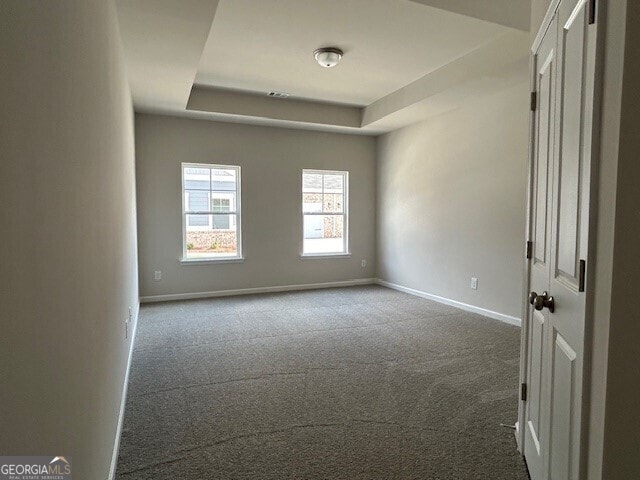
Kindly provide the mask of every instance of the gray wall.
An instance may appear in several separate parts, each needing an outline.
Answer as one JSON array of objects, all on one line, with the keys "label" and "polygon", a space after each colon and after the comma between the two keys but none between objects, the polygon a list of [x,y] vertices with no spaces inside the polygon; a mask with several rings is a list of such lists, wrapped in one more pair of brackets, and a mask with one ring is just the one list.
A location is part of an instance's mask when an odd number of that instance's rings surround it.
[{"label": "gray wall", "polygon": [[[519,318],[521,314],[524,242],[525,238],[525,200],[528,133],[528,84],[522,83],[499,94],[485,97],[460,109],[380,137],[378,148],[378,222],[378,276],[386,281]],[[472,290],[469,285],[472,276],[479,278],[478,290]]]},{"label": "gray wall", "polygon": [[[595,253],[595,262],[587,266],[587,292],[592,291],[593,315],[586,318],[591,337],[590,363],[585,366],[590,369],[588,406],[589,412],[587,466],[587,479],[592,480],[615,478],[603,475],[605,404],[607,400],[607,370],[610,314],[612,305],[613,248],[616,219],[616,190],[620,136],[622,84],[625,47],[625,29],[626,1],[598,2],[600,13],[607,12],[605,17],[599,16],[599,31],[606,40],[604,47],[601,77],[601,108],[600,119],[594,117],[594,122],[600,122],[595,129],[600,135],[600,150],[599,167],[592,172],[592,177],[598,180],[592,191],[596,196],[597,208],[592,209],[595,231],[595,241],[589,245]],[[630,411],[621,410],[617,413],[625,424]],[[625,427],[623,431],[633,437],[636,432]],[[638,394],[624,393],[624,397],[635,398]],[[613,445],[619,444],[617,434],[612,440]],[[627,441],[621,441],[620,446],[624,445]],[[626,385],[628,389],[634,385]]]},{"label": "gray wall", "polygon": [[0,132],[0,218],[2,225],[0,256],[0,426],[0,452],[5,455],[63,455],[73,457],[74,478],[103,480],[109,476],[130,341],[125,339],[125,323],[129,307],[137,308],[137,276],[133,116],[113,3],[100,0],[69,0],[57,2],[6,0],[0,2],[0,102],[3,111]]},{"label": "gray wall", "polygon": [[[136,147],[141,296],[206,292],[233,289],[339,281],[373,277],[375,272],[375,138],[222,123],[165,116],[136,114]],[[244,263],[195,265],[184,265],[179,262],[182,252],[181,193],[181,162],[214,163],[240,165],[242,169],[242,226]],[[350,258],[299,259],[302,230],[301,203],[301,172],[303,168],[348,170],[350,177]],[[162,281],[154,281],[155,270],[162,270]],[[367,259],[367,268],[361,268],[361,259]]]},{"label": "gray wall", "polygon": [[[638,346],[640,342],[640,324],[638,320],[640,309],[640,258],[637,252],[640,233],[640,195],[638,191],[640,139],[637,132],[640,125],[640,98],[637,91],[640,80],[640,65],[637,60],[640,46],[640,3],[636,1],[610,2],[608,9],[607,38],[620,39],[624,34],[624,48],[614,51],[607,47],[605,54],[605,63],[603,123],[610,119],[615,109],[609,110],[610,105],[606,105],[607,95],[619,93],[620,108],[617,167],[611,165],[611,159],[605,153],[616,153],[611,147],[611,131],[603,132],[602,144],[607,150],[603,151],[601,173],[605,177],[601,180],[600,201],[610,208],[615,205],[615,228],[613,234],[613,257],[611,275],[611,302],[608,338],[608,360],[606,382],[606,400],[603,471],[602,478],[607,479],[640,478],[640,411],[637,407],[637,399],[640,394],[640,370],[638,366]],[[610,192],[602,182],[610,178],[612,171],[616,176],[616,196],[607,196]],[[619,56],[624,49],[624,71],[623,77],[608,75],[609,71],[620,72]],[[603,215],[598,218],[607,225],[611,218]],[[624,23],[624,10],[626,2],[626,27],[620,28]],[[594,321],[601,323],[603,319],[597,316]],[[621,78],[622,83],[620,91],[617,83]]]}]

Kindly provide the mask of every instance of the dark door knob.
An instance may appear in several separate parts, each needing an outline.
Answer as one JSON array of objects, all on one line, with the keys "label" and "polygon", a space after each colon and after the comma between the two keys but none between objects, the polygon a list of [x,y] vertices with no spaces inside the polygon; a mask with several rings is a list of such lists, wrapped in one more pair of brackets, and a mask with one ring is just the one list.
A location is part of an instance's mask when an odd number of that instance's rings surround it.
[{"label": "dark door knob", "polygon": [[548,308],[551,313],[553,313],[555,308],[555,304],[553,296],[549,296],[546,291],[539,295],[535,292],[531,292],[529,296],[529,302],[533,305],[536,310],[540,311],[544,308]]}]

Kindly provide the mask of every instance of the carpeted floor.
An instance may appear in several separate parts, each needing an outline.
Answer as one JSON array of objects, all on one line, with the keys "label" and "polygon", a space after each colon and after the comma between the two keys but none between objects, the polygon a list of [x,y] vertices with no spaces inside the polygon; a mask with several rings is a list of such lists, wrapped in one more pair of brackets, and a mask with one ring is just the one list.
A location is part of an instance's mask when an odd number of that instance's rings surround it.
[{"label": "carpeted floor", "polygon": [[214,479],[528,479],[526,469],[515,447],[513,431],[499,426],[515,422],[517,411],[519,328],[378,286],[359,287],[234,297],[146,305],[141,308],[117,471],[117,480]]}]

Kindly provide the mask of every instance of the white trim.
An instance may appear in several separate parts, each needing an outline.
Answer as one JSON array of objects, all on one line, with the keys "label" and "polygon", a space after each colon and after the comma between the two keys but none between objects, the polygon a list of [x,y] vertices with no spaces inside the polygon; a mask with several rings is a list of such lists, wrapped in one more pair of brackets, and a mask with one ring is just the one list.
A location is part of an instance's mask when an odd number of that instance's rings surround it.
[{"label": "white trim", "polygon": [[327,254],[319,253],[310,253],[306,254],[301,254],[300,257],[302,259],[312,259],[331,258],[335,258],[352,257],[351,253],[325,253]]},{"label": "white trim", "polygon": [[108,480],[114,480],[116,471],[121,436],[124,418],[130,370],[139,317],[140,303],[138,303],[133,318],[135,320],[132,330],[125,375],[117,427],[112,456]]},{"label": "white trim", "polygon": [[277,292],[305,290],[366,285],[378,283],[375,278],[365,278],[342,281],[291,285],[248,288],[212,291],[206,292],[189,293],[147,296],[141,297],[140,302],[145,303],[193,299],[242,295],[251,294]]},{"label": "white trim", "polygon": [[537,34],[531,46],[531,52],[534,53],[537,51],[544,37],[561,2],[561,0],[551,0],[545,16],[543,20],[540,25],[540,29]]},{"label": "white trim", "polygon": [[[237,165],[213,164],[182,162],[180,167],[181,189],[181,196],[182,212],[181,216],[182,230],[182,259],[187,259],[187,249],[186,236],[188,231],[186,223],[185,188],[185,168],[226,169],[236,170],[236,203],[234,212],[220,212],[223,214],[236,215],[236,221],[235,229],[236,235],[236,244],[237,256],[233,258],[242,258],[242,228],[241,199],[242,181],[241,166]],[[218,213],[210,211],[205,214],[212,215]]]},{"label": "white trim", "polygon": [[475,313],[495,319],[516,326],[521,326],[521,319],[517,317],[512,316],[475,306],[447,298],[431,294],[418,290],[392,283],[381,279],[377,279],[376,283],[383,286],[406,293],[435,301],[440,303],[459,308],[463,310]]},{"label": "white trim", "polygon": [[[343,220],[343,252],[329,252],[323,256],[334,255],[350,255],[349,236],[349,220],[350,216],[349,207],[349,170],[333,170],[311,169],[302,169],[300,189],[300,209],[302,216],[302,233],[300,247],[300,257],[309,256],[313,257],[321,254],[311,252],[307,253],[304,252],[304,242],[305,238],[304,225],[304,219],[306,215],[342,216]],[[321,195],[324,201],[324,175],[341,175],[343,178],[343,212],[304,212],[304,174],[310,174],[323,175],[322,184],[322,191]],[[321,209],[324,210],[324,203]]]},{"label": "white trim", "polygon": [[243,263],[246,259],[243,257],[224,257],[216,258],[208,257],[204,257],[201,259],[197,258],[189,259],[183,258],[178,261],[183,265],[197,265],[218,264],[239,263]]}]

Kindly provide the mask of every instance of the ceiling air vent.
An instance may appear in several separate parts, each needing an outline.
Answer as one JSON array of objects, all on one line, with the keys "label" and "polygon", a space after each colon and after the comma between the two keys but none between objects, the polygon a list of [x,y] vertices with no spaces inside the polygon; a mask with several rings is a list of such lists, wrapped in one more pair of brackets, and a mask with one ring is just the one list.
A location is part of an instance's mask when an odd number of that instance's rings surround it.
[{"label": "ceiling air vent", "polygon": [[274,91],[270,91],[269,93],[268,91],[268,96],[276,98],[287,98],[291,95],[289,93]]}]

